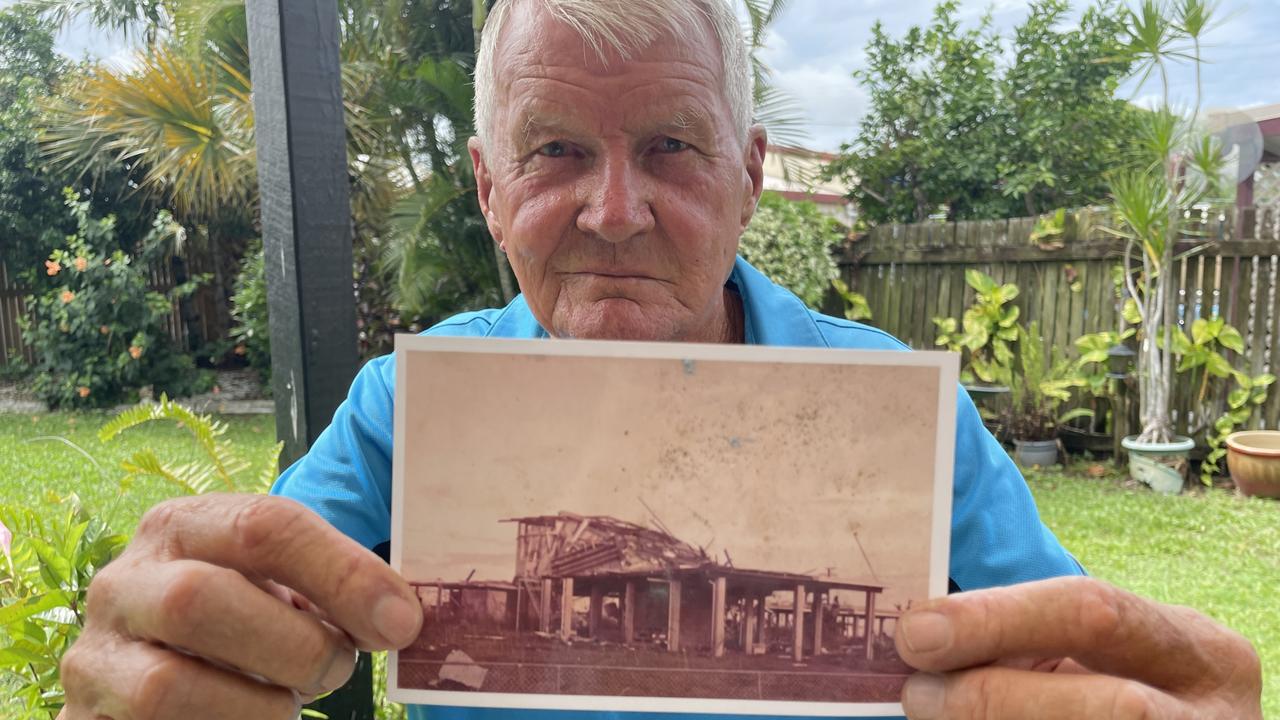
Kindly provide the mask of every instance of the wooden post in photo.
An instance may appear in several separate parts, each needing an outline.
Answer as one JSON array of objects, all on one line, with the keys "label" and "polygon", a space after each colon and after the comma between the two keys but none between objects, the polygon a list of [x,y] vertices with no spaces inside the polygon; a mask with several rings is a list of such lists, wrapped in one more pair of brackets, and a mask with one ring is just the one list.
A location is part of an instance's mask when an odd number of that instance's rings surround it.
[{"label": "wooden post in photo", "polygon": [[540,605],[541,613],[540,620],[541,632],[550,633],[551,629],[552,601],[552,578],[542,578],[541,599]]},{"label": "wooden post in photo", "polygon": [[815,591],[814,596],[814,605],[813,609],[814,617],[814,643],[813,654],[817,656],[822,654],[823,626],[823,612],[826,599],[825,593]]},{"label": "wooden post in photo", "polygon": [[757,599],[756,612],[756,635],[754,639],[755,644],[760,645],[766,645],[766,595],[760,595]]},{"label": "wooden post in photo", "polygon": [[560,634],[562,639],[567,641],[572,637],[574,632],[573,621],[574,599],[574,580],[570,577],[562,578],[561,585],[562,589],[561,606],[561,617]]},{"label": "wooden post in photo", "polygon": [[806,599],[804,584],[798,584],[794,590],[793,611],[793,661],[799,663],[803,661],[804,654],[804,623],[803,619]]},{"label": "wooden post in photo", "polygon": [[875,600],[876,592],[868,590],[866,594],[865,624],[866,630],[866,658],[869,662],[875,659]]},{"label": "wooden post in photo", "polygon": [[634,641],[635,619],[636,591],[636,584],[634,580],[627,580],[625,587],[623,617],[623,640],[624,644],[630,644]]},{"label": "wooden post in photo", "polygon": [[711,620],[712,628],[712,636],[713,656],[719,658],[724,656],[725,649],[726,589],[727,579],[722,576],[713,579],[712,608]]},{"label": "wooden post in photo", "polygon": [[744,651],[749,655],[753,654],[753,649],[755,642],[757,616],[754,609],[755,598],[749,594],[743,597],[743,614],[741,645]]},{"label": "wooden post in photo", "polygon": [[588,618],[589,635],[593,640],[598,638],[603,605],[603,593],[602,589],[598,583],[593,583],[590,589],[590,604]]},{"label": "wooden post in photo", "polygon": [[522,600],[524,593],[523,583],[517,585],[515,593],[515,625],[514,629],[517,636],[521,630],[522,622],[521,617],[523,610]]},{"label": "wooden post in photo", "polygon": [[441,622],[443,618],[442,613],[444,588],[442,582],[435,585],[436,591],[436,595],[435,616],[436,622]]},{"label": "wooden post in photo", "polygon": [[682,585],[680,580],[674,578],[669,581],[669,595],[667,630],[667,648],[669,652],[678,652],[680,640],[681,607]]}]

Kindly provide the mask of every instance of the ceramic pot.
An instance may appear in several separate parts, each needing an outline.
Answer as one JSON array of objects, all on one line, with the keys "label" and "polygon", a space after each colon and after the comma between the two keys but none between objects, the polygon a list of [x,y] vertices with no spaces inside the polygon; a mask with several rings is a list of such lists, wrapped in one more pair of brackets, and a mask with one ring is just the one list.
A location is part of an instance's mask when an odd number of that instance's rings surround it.
[{"label": "ceramic pot", "polygon": [[1176,494],[1181,492],[1184,484],[1189,464],[1189,455],[1195,444],[1191,438],[1179,436],[1169,443],[1139,443],[1136,436],[1129,436],[1122,439],[1121,445],[1129,454],[1129,472],[1132,479],[1146,484],[1159,494]]},{"label": "ceramic pot", "polygon": [[1271,430],[1235,432],[1227,437],[1226,444],[1228,449],[1227,460],[1231,476],[1238,490],[1244,495],[1280,498],[1280,431]]},{"label": "ceramic pot", "polygon": [[1015,440],[1015,458],[1019,465],[1026,467],[1048,467],[1057,463],[1058,455],[1058,440],[1034,441]]}]

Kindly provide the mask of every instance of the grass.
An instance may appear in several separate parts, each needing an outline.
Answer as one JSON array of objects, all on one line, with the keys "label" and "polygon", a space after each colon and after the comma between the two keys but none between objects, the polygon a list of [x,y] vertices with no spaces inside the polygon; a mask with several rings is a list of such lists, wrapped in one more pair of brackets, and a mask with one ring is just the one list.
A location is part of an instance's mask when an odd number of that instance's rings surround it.
[{"label": "grass", "polygon": [[1246,635],[1260,651],[1264,670],[1264,718],[1280,718],[1280,591],[1280,502],[1239,497],[1219,491],[1170,497],[1158,496],[1146,490],[1125,488],[1114,478],[1093,479],[1064,473],[1027,473],[1044,521],[1094,576],[1158,601],[1193,607]]},{"label": "grass", "polygon": [[[1030,472],[1028,480],[1046,522],[1095,576],[1159,601],[1193,606],[1250,637],[1262,655],[1265,675],[1264,716],[1280,720],[1280,613],[1276,613],[1280,573],[1280,502],[1238,498],[1223,492],[1162,498],[1140,489],[1126,489],[1115,477],[1087,478],[1073,472]],[[116,528],[130,532],[146,508],[179,492],[159,481],[141,481],[121,493],[119,462],[141,447],[153,447],[162,458],[185,462],[201,458],[182,428],[156,423],[133,429],[112,443],[100,444],[95,432],[109,417],[99,413],[55,413],[40,415],[0,415],[0,502],[45,506],[74,491],[89,509],[113,513]],[[224,418],[229,427],[227,437],[244,457],[259,457],[275,439],[272,417]],[[60,441],[37,439],[61,436],[83,448],[98,464]]]},{"label": "grass", "polygon": [[[107,515],[118,532],[131,532],[144,511],[154,504],[181,493],[178,489],[158,480],[140,480],[123,492],[119,480],[124,474],[119,463],[138,450],[152,447],[163,460],[184,463],[205,459],[187,432],[173,423],[151,423],[129,430],[109,443],[100,443],[96,431],[112,417],[105,413],[54,413],[37,415],[0,414],[0,502],[40,508],[50,506],[69,493],[77,494],[86,508]],[[228,429],[225,437],[242,457],[261,458],[275,441],[274,420],[271,416],[225,417]]]}]

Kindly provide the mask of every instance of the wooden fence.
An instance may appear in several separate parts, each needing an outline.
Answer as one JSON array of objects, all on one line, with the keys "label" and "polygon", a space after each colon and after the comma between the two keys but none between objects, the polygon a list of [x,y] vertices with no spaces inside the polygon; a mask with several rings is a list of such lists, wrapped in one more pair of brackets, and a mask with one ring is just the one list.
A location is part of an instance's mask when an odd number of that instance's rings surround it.
[{"label": "wooden fence", "polygon": [[[24,340],[19,319],[27,316],[28,310],[25,298],[31,292],[17,282],[3,262],[0,262],[0,367],[5,367],[20,359],[31,362],[35,359],[32,350]],[[212,291],[206,286],[196,292],[192,300],[200,326],[201,337],[211,338],[210,320],[215,300]],[[151,289],[165,294],[176,286],[170,264],[162,261],[148,270]],[[178,306],[175,302],[164,323],[165,330],[174,341],[186,351],[192,350],[184,328]],[[190,275],[194,276],[206,271],[199,262],[193,262],[189,268]]]},{"label": "wooden fence", "polygon": [[[1015,283],[1021,291],[1017,301],[1023,323],[1038,320],[1047,344],[1070,351],[1076,338],[1088,333],[1119,329],[1122,322],[1114,278],[1123,257],[1124,241],[1108,233],[1109,217],[1098,209],[1069,213],[1063,234],[1044,246],[1029,240],[1036,218],[877,226],[841,262],[844,280],[867,297],[873,314],[871,322],[918,349],[932,349],[937,333],[933,317],[960,318],[975,296],[964,280],[965,269],[975,268],[1004,283]],[[1280,359],[1280,311],[1277,307],[1277,272],[1280,268],[1280,206],[1201,214],[1190,219],[1189,235],[1179,251],[1204,248],[1177,260],[1175,288],[1179,324],[1189,329],[1195,319],[1220,314],[1244,335],[1246,347],[1242,358],[1230,353],[1234,366],[1252,373],[1273,372]],[[1192,435],[1209,418],[1195,417],[1193,392],[1184,374],[1175,393],[1178,431]],[[1265,406],[1253,417],[1253,427],[1276,428],[1280,423],[1280,389],[1273,389]],[[1208,405],[1221,407],[1222,398],[1214,398]]]}]

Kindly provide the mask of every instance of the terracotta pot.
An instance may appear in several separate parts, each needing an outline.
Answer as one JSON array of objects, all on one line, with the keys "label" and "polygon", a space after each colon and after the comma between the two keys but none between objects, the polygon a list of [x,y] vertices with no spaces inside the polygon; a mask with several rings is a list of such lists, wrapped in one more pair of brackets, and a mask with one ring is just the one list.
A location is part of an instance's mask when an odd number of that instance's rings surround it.
[{"label": "terracotta pot", "polygon": [[1280,431],[1241,431],[1229,435],[1226,441],[1228,466],[1233,480],[1241,493],[1245,495],[1280,498]]}]

